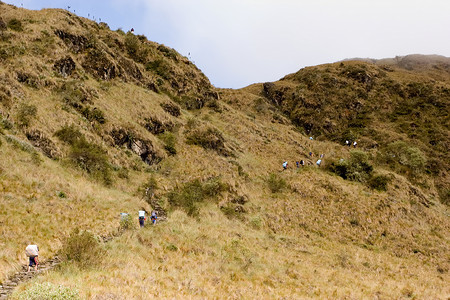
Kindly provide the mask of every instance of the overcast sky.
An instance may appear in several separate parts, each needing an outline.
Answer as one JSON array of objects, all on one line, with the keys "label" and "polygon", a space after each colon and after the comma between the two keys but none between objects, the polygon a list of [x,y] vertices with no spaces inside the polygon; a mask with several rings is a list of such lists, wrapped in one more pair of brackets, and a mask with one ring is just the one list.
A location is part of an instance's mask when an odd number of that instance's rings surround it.
[{"label": "overcast sky", "polygon": [[125,32],[134,27],[136,34],[144,34],[151,40],[173,48],[193,61],[209,78],[216,87],[237,88],[258,82],[274,81],[303,67],[338,61],[346,58],[361,57],[382,58],[410,54],[438,54],[450,57],[450,0],[308,0],[164,0],[3,0],[3,2],[30,9],[53,8],[67,8],[81,16],[92,18],[108,23],[113,30],[121,27]]}]

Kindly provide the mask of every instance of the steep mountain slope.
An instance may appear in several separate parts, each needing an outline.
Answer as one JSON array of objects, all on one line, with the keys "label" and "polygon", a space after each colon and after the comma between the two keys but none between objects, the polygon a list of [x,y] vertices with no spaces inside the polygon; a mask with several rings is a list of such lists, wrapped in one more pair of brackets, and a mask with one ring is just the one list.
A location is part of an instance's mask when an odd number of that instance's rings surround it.
[{"label": "steep mountain slope", "polygon": [[[29,11],[0,3],[0,225],[0,279],[2,283],[26,261],[22,250],[28,241],[39,244],[43,261],[59,253],[67,259],[59,269],[19,286],[15,296],[25,295],[45,281],[79,291],[80,297],[91,299],[140,299],[153,296],[207,298],[316,298],[398,298],[402,297],[443,298],[449,295],[449,223],[445,194],[448,183],[448,82],[444,70],[433,70],[435,78],[428,74],[359,62],[346,62],[304,69],[278,82],[254,85],[242,90],[223,90],[214,88],[200,70],[174,50],[131,33],[113,32],[108,27],[61,10]],[[136,228],[138,209],[157,210],[168,220],[140,230]],[[124,234],[105,245],[75,232],[76,228],[104,236],[116,232],[120,225]],[[72,240],[87,255],[76,259],[70,256]],[[358,141],[361,151],[341,145],[346,138]],[[120,224],[120,212],[128,212],[132,217],[132,224]],[[416,136],[412,136],[402,124],[414,119]],[[315,165],[317,155],[325,154],[321,168]],[[281,163],[286,160],[293,166],[282,172]],[[294,161],[305,160],[305,167],[295,168]],[[388,157],[407,154],[400,162]],[[437,158],[441,160],[435,170],[430,162]],[[411,119],[418,113],[425,118]],[[416,86],[419,94],[410,94]],[[424,138],[416,133],[428,132]]]},{"label": "steep mountain slope", "polygon": [[[359,145],[377,156],[377,163],[407,176],[414,182],[426,186],[432,191],[436,188],[443,203],[449,203],[449,150],[450,145],[449,128],[450,78],[449,59],[418,56],[406,56],[395,64],[375,64],[356,61],[350,61],[302,69],[298,72],[287,76],[278,82],[251,87],[252,91],[265,97],[306,134],[343,144],[347,140],[358,140]],[[432,181],[430,182],[425,174],[431,175]],[[409,151],[415,155],[405,155]],[[403,152],[402,157],[397,152]]]}]

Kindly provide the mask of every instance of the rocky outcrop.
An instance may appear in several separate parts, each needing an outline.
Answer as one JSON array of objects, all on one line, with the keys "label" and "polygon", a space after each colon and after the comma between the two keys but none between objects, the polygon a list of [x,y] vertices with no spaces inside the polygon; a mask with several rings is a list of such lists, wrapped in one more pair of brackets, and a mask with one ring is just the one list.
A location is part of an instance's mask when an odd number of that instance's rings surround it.
[{"label": "rocky outcrop", "polygon": [[149,165],[158,164],[163,158],[156,149],[153,145],[151,141],[140,138],[133,131],[122,128],[113,129],[110,134],[113,139],[116,146],[125,147],[132,151],[134,153],[140,156],[143,161]]},{"label": "rocky outcrop", "polygon": [[174,128],[175,124],[169,121],[163,121],[155,117],[150,117],[145,119],[144,127],[150,132],[153,134],[161,134],[165,132],[166,131],[170,131]]},{"label": "rocky outcrop", "polygon": [[60,74],[64,77],[70,76],[75,69],[75,63],[71,57],[69,56],[66,57],[56,61],[54,65],[54,69]]},{"label": "rocky outcrop", "polygon": [[118,70],[116,64],[111,60],[109,58],[105,52],[101,50],[97,49],[91,49],[87,54],[84,61],[82,65],[85,70],[95,77],[99,79],[108,80],[113,79],[118,76]]},{"label": "rocky outcrop", "polygon": [[75,35],[65,31],[57,29],[54,32],[69,48],[72,52],[76,53],[80,53],[87,49],[89,47],[88,40],[87,38],[81,35]]},{"label": "rocky outcrop", "polygon": [[52,158],[56,158],[60,156],[57,148],[53,141],[51,140],[38,130],[32,130],[26,133],[26,138],[30,141],[33,146],[40,149],[47,157]]},{"label": "rocky outcrop", "polygon": [[171,115],[175,117],[179,117],[181,114],[181,110],[179,106],[174,103],[162,103],[161,106],[163,109],[165,111]]}]

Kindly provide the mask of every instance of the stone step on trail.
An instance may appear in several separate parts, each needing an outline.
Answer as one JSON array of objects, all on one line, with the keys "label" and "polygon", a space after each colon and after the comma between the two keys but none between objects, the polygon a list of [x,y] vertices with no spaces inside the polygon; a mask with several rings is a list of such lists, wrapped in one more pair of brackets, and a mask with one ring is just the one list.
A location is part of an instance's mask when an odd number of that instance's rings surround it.
[{"label": "stone step on trail", "polygon": [[[28,267],[27,266],[23,266],[21,271],[19,271],[12,276],[5,280],[1,286],[0,284],[0,300],[4,300],[8,298],[19,284],[26,282],[38,275],[51,270],[61,263],[61,261],[58,256],[52,258],[39,264],[37,273],[33,268],[29,272],[27,271]],[[124,231],[120,231],[107,236],[101,236],[102,242],[106,243],[121,235]]]}]

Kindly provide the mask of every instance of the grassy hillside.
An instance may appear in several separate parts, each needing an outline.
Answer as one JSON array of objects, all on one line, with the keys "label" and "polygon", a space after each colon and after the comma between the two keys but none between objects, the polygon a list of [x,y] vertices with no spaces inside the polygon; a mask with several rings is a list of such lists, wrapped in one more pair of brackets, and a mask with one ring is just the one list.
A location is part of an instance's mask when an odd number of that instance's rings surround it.
[{"label": "grassy hillside", "polygon": [[289,118],[300,131],[319,139],[333,141],[343,145],[346,140],[358,141],[359,147],[370,152],[378,165],[404,175],[412,182],[431,192],[437,191],[442,202],[448,205],[450,200],[449,163],[450,159],[448,150],[450,145],[449,132],[450,75],[449,60],[425,59],[421,56],[408,56],[394,64],[375,64],[358,61],[350,61],[302,69],[297,73],[289,75],[277,82],[253,86],[249,90],[274,104],[282,114]]},{"label": "grassy hillside", "polygon": [[[56,269],[18,287],[14,297],[19,298],[42,288],[39,283],[50,283],[55,290],[60,284],[85,299],[140,299],[152,296],[206,298],[443,298],[448,297],[449,264],[448,153],[448,75],[445,70],[405,70],[395,66],[384,67],[364,62],[346,62],[304,69],[275,83],[257,84],[241,90],[216,90],[196,66],[172,49],[132,34],[110,30],[106,24],[91,21],[62,10],[29,11],[0,3],[0,231],[0,283],[27,261],[22,249],[31,241],[40,245],[42,261],[59,254],[65,261]],[[165,222],[137,230],[137,210],[158,210]],[[120,236],[107,243],[95,238],[118,232],[121,211],[132,214],[132,224]],[[358,140],[357,150],[343,145],[345,139]],[[305,167],[295,168],[295,161],[305,160]],[[281,165],[286,159],[291,166],[283,172]],[[324,154],[322,166],[315,165],[320,154]]]}]

